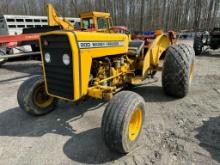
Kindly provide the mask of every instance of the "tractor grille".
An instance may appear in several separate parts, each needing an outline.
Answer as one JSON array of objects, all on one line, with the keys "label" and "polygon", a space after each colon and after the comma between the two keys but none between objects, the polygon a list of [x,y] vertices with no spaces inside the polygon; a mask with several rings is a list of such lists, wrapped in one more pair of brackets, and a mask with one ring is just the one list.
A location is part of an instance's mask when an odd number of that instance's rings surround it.
[{"label": "tractor grille", "polygon": [[[44,59],[44,62],[47,84],[49,94],[73,100],[73,72],[72,57],[72,53],[69,42],[68,37],[65,35],[56,35],[52,34],[54,35],[49,35],[41,37],[41,41],[43,56],[44,58],[45,53],[49,53],[51,57],[51,61],[50,63],[46,63]],[[68,66],[64,65],[62,58],[63,54],[67,54],[71,57],[71,62]]]}]

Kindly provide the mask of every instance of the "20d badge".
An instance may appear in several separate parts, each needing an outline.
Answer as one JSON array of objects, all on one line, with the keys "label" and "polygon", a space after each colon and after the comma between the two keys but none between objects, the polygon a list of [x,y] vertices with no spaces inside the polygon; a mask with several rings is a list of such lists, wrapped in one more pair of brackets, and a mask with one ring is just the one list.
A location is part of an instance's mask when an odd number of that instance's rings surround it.
[{"label": "20d badge", "polygon": [[78,42],[79,47],[80,49],[89,48],[95,48],[108,47],[112,47],[123,46],[124,42],[125,41],[109,41],[111,42],[107,41],[102,42],[104,41],[100,42]]}]

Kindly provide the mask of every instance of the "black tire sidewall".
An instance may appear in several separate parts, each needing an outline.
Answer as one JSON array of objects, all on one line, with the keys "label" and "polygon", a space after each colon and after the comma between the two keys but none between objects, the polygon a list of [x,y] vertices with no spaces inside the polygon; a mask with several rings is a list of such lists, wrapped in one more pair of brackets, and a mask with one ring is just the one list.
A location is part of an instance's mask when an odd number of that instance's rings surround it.
[{"label": "black tire sidewall", "polygon": [[33,115],[43,115],[48,113],[54,110],[56,106],[57,102],[57,100],[55,97],[54,99],[50,106],[49,106],[45,108],[41,108],[34,104],[33,99],[34,90],[39,87],[39,86],[44,85],[44,81],[42,76],[34,76],[24,82],[20,87],[18,91],[18,101],[21,108],[26,112]]}]

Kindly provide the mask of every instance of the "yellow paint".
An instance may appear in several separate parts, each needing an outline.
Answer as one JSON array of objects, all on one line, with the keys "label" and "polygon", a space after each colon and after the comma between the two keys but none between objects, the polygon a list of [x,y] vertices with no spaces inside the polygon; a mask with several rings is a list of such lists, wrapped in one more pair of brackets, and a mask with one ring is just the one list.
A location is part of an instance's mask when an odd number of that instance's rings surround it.
[{"label": "yellow paint", "polygon": [[[72,52],[73,66],[73,70],[76,72],[73,72],[74,82],[73,80],[74,87],[73,85],[74,89],[74,100],[77,100],[81,98],[80,85],[79,79],[80,73],[78,72],[79,68],[79,53],[76,38],[75,38],[73,33],[72,32],[68,32],[66,33],[68,36]],[[64,33],[65,35],[65,32]]]},{"label": "yellow paint", "polygon": [[[74,97],[73,101],[80,99],[82,96],[87,95],[88,90],[88,86],[91,69],[92,61],[92,59],[109,55],[109,56],[114,55],[122,54],[126,54],[128,49],[128,39],[127,35],[123,34],[113,34],[99,33],[77,32],[53,31],[55,32],[49,32],[41,35],[41,36],[52,35],[67,35],[68,37],[72,52],[73,66],[74,71],[73,75],[74,79],[73,84],[74,82]],[[79,49],[78,44],[78,42],[86,42],[93,41],[95,41],[99,42],[104,41],[119,41],[123,44],[119,46],[109,47],[93,48]],[[43,66],[43,70],[45,82],[46,90],[49,95],[53,96],[54,95],[48,93],[47,81],[46,81],[44,65]],[[41,49],[42,61],[44,63],[44,60],[42,51]],[[61,98],[58,96],[54,96],[59,98]],[[74,35],[75,32],[75,37]]]},{"label": "yellow paint", "polygon": [[80,50],[81,54],[88,53],[89,55],[90,53],[93,58],[96,58],[108,55],[124,54],[128,52],[128,36],[124,34],[103,33],[99,32],[100,33],[95,32],[91,33],[85,32],[75,32],[78,42],[84,42],[88,41],[92,42],[111,41],[121,41],[123,45],[121,46],[115,47],[107,47],[87,49],[82,49]]},{"label": "yellow paint", "polygon": [[102,99],[103,97],[103,90],[99,88],[88,88],[88,96],[95,98]]},{"label": "yellow paint", "polygon": [[137,108],[133,113],[129,122],[128,131],[128,137],[130,141],[134,141],[137,137],[139,134],[141,130],[142,122],[143,122],[142,119],[143,118],[142,114],[143,116],[142,111],[144,111],[139,108]]},{"label": "yellow paint", "polygon": [[158,35],[153,41],[148,49],[148,50],[144,58],[142,74],[142,75],[145,79],[151,66],[157,66],[159,62],[160,57],[165,50],[169,47],[170,43],[169,38],[165,35],[161,34],[163,35]]},{"label": "yellow paint", "polygon": [[190,67],[189,78],[189,79],[190,84],[193,78],[194,67],[194,63],[192,63]]},{"label": "yellow paint", "polygon": [[81,92],[82,90],[82,96],[87,94],[89,78],[91,70],[92,59],[95,58],[113,55],[124,54],[126,54],[128,49],[128,39],[127,35],[121,34],[115,34],[97,33],[79,32],[75,32],[78,42],[82,42],[91,41],[93,42],[98,41],[96,42],[105,41],[119,41],[123,42],[123,45],[118,47],[108,47],[94,48],[80,49],[81,65],[80,63],[82,74],[81,73],[82,78],[82,87]]},{"label": "yellow paint", "polygon": [[[83,28],[83,19],[87,19],[91,18],[93,20],[93,24],[95,29],[95,31],[105,32],[109,33],[107,32],[110,32],[111,27],[112,23],[111,25],[111,20],[110,13],[101,12],[97,12],[93,11],[93,12],[80,13],[81,24],[81,28]],[[107,24],[107,27],[104,29],[99,29],[97,21],[97,18],[102,18],[104,19],[106,24]]]},{"label": "yellow paint", "polygon": [[46,94],[45,88],[44,84],[42,85],[41,85],[34,90],[33,95],[33,103],[40,108],[46,108],[51,105],[54,101],[54,97],[52,97]]},{"label": "yellow paint", "polygon": [[97,12],[93,11],[94,12],[90,12],[80,13],[80,18],[97,17],[111,18],[110,17],[110,13],[101,12]]},{"label": "yellow paint", "polygon": [[63,29],[70,30],[74,30],[74,25],[73,27],[72,23],[65,19],[61,19],[57,16],[56,11],[53,6],[52,4],[48,4],[48,26],[62,26]]}]

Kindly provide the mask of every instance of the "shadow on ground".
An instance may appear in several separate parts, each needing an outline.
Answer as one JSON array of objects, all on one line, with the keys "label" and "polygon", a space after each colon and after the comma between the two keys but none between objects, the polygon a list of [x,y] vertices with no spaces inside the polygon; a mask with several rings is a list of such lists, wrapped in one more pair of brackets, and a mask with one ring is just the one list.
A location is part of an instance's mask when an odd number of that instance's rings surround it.
[{"label": "shadow on ground", "polygon": [[204,121],[202,126],[198,128],[197,129],[198,133],[196,136],[196,138],[201,142],[198,144],[209,152],[212,158],[220,163],[220,116],[218,117],[210,117],[208,121]]},{"label": "shadow on ground", "polygon": [[[83,163],[87,163],[92,164],[96,163],[98,164],[107,162],[112,161],[122,156],[109,151],[102,140],[101,133],[101,129],[97,128],[85,131],[81,133],[76,133],[76,130],[70,124],[70,123],[83,117],[86,111],[92,111],[97,109],[102,106],[104,106],[105,102],[102,102],[93,100],[89,100],[86,102],[80,103],[80,105],[71,104],[63,102],[59,103],[59,108],[46,116],[36,117],[28,115],[19,108],[10,109],[0,114],[0,136],[31,137],[40,137],[46,134],[51,133],[67,136],[71,137],[66,143],[63,148],[64,153],[71,159],[78,162]],[[70,110],[72,106],[73,110]]]},{"label": "shadow on ground", "polygon": [[162,86],[150,85],[152,86],[145,85],[137,87],[136,87],[131,90],[139,94],[144,98],[145,102],[165,102],[177,100],[177,98],[167,96],[164,92]]},{"label": "shadow on ground", "polygon": [[72,136],[72,138],[66,142],[63,148],[64,153],[71,159],[78,162],[82,163],[93,164],[97,164],[106,163],[120,158],[124,155],[112,152],[106,147],[102,139],[101,133],[101,129],[100,128],[96,128],[81,133],[74,136]]}]

